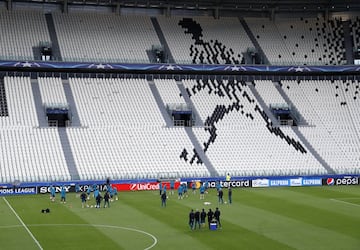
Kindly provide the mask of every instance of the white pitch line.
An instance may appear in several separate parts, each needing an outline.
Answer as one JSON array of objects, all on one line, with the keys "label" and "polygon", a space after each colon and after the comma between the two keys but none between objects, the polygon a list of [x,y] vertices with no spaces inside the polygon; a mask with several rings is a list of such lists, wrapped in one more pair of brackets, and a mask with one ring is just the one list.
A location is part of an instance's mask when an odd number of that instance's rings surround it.
[{"label": "white pitch line", "polygon": [[[151,237],[152,238],[154,242],[148,247],[144,248],[144,250],[148,250],[152,248],[156,245],[158,241],[156,237],[153,235],[145,231],[133,228],[118,226],[108,225],[88,224],[30,224],[27,226],[31,227],[35,227],[60,226],[74,226],[97,227],[110,228],[117,229],[121,229],[125,230],[132,231],[144,234]],[[0,228],[4,228],[2,229],[8,228],[21,227],[21,225],[13,225],[9,226],[0,226]]]},{"label": "white pitch line", "polygon": [[336,199],[329,199],[336,202],[343,203],[349,205],[360,207],[360,205],[359,204],[355,204],[353,203],[340,200]]},{"label": "white pitch line", "polygon": [[360,198],[360,197],[343,197],[339,198],[332,198],[335,199],[340,199],[344,200],[348,199],[355,200],[359,200]]},{"label": "white pitch line", "polygon": [[41,250],[43,250],[42,246],[40,244],[33,234],[31,232],[29,229],[22,220],[13,208],[6,199],[4,196],[3,199],[10,209],[14,214],[17,218],[28,233],[35,242],[39,248]]}]

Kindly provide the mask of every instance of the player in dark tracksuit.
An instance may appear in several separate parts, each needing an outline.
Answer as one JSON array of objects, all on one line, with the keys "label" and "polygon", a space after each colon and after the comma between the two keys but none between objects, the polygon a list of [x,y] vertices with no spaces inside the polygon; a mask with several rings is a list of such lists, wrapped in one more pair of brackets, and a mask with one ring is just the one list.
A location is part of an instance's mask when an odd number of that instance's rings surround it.
[{"label": "player in dark tracksuit", "polygon": [[217,207],[214,213],[214,218],[215,218],[217,222],[219,227],[221,228],[222,226],[221,225],[220,218],[220,214],[221,214],[219,209]]},{"label": "player in dark tracksuit", "polygon": [[111,197],[110,198],[110,194],[109,191],[107,191],[104,196],[104,208],[108,207],[109,209],[110,207],[110,202],[109,201]]},{"label": "player in dark tracksuit", "polygon": [[220,188],[218,192],[218,200],[219,204],[223,204],[224,203],[223,198],[223,190]]},{"label": "player in dark tracksuit", "polygon": [[82,192],[80,196],[80,197],[82,204],[82,208],[84,208],[85,204],[87,208],[89,206],[86,204],[87,198],[87,196],[85,192]]},{"label": "player in dark tracksuit", "polygon": [[101,204],[101,201],[103,197],[102,197],[100,193],[96,196],[96,208],[100,208]]},{"label": "player in dark tracksuit", "polygon": [[167,194],[165,190],[165,192],[163,191],[161,195],[161,205],[162,207],[166,207]]},{"label": "player in dark tracksuit", "polygon": [[198,209],[197,208],[194,216],[195,221],[194,228],[195,229],[196,229],[197,224],[199,229],[201,228],[200,219],[200,213]]},{"label": "player in dark tracksuit", "polygon": [[229,204],[232,204],[232,190],[230,186],[228,189],[228,200]]},{"label": "player in dark tracksuit", "polygon": [[203,208],[200,214],[200,220],[201,226],[204,226],[205,224],[205,222],[207,214]]},{"label": "player in dark tracksuit", "polygon": [[192,208],[189,214],[189,225],[191,230],[195,229],[194,228],[195,213],[194,212]]},{"label": "player in dark tracksuit", "polygon": [[211,223],[213,219],[214,213],[210,208],[207,214],[208,220],[208,224],[210,230],[210,223]]}]

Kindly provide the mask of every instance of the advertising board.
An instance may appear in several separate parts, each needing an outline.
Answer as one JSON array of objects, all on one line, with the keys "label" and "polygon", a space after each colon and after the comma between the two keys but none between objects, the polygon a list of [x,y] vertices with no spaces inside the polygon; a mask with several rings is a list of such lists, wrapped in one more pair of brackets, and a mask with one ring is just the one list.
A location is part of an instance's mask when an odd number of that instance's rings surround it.
[{"label": "advertising board", "polygon": [[[159,190],[159,182],[141,182],[139,183],[118,183],[112,184],[112,186],[117,188],[118,191],[144,191]],[[167,190],[170,190],[170,182],[162,182],[162,186],[166,186]],[[181,182],[177,181],[175,182],[174,183],[174,188],[177,189]]]},{"label": "advertising board", "polygon": [[325,178],[323,178],[322,183],[324,185],[331,186],[335,185],[338,186],[342,185],[346,186],[351,185],[359,185],[359,177],[357,176],[344,176],[340,178],[333,177]]},{"label": "advertising board", "polygon": [[252,187],[269,187],[270,185],[269,179],[256,179],[252,180]]},{"label": "advertising board", "polygon": [[[246,188],[251,187],[251,181],[249,180],[235,180],[233,181],[219,181],[221,189],[222,188],[229,188],[227,187],[236,188]],[[216,188],[217,184],[218,181],[209,181],[209,188]]]},{"label": "advertising board", "polygon": [[288,186],[290,186],[290,179],[270,179],[270,187]]},{"label": "advertising board", "polygon": [[10,187],[0,187],[0,195],[19,195],[36,194],[37,192],[37,188],[35,187],[14,187],[16,188]]},{"label": "advertising board", "polygon": [[[228,181],[214,177],[208,178],[196,178],[198,179],[187,178],[179,179],[174,182],[174,189],[177,189],[181,183],[187,183],[189,188],[194,181],[197,189],[207,180],[209,184],[209,188],[216,188],[218,182],[222,188],[226,188],[230,187],[235,188],[248,188],[252,187],[256,188],[263,187],[282,187],[291,186],[295,187],[300,186],[339,186],[358,185],[360,184],[359,175],[334,175],[332,176],[309,176],[277,177],[274,176],[253,178],[240,177],[238,178],[234,177],[234,180]],[[39,182],[37,183],[21,183],[17,185],[6,183],[0,185],[0,196],[9,195],[42,194],[50,193],[50,182]],[[117,188],[118,191],[140,191],[159,190],[159,181],[156,179],[145,179],[143,180],[112,180],[111,185]],[[70,181],[66,182],[53,182],[56,192],[60,193],[62,185],[65,187],[66,192],[75,192],[75,185],[77,185],[79,192],[87,192],[87,190],[96,186],[101,192],[107,190],[106,182],[96,181]],[[168,191],[170,188],[170,181],[161,181],[162,185],[167,187]]]},{"label": "advertising board", "polygon": [[317,178],[305,177],[303,178],[302,179],[302,186],[321,186],[322,184],[322,178]]}]

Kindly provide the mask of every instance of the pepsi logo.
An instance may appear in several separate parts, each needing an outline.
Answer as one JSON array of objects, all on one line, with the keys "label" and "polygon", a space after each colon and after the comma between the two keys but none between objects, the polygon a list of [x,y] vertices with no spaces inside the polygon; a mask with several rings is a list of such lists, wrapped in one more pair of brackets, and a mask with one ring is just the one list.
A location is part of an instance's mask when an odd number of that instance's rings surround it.
[{"label": "pepsi logo", "polygon": [[334,185],[335,183],[335,179],[333,178],[327,178],[327,185]]}]

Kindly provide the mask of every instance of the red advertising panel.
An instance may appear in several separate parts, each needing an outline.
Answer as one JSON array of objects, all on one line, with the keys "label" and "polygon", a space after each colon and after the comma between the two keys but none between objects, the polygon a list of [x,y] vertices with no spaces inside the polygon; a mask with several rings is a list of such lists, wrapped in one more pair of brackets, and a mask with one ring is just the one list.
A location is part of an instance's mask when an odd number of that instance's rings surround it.
[{"label": "red advertising panel", "polygon": [[[112,187],[116,187],[118,191],[142,191],[159,190],[159,182],[143,182],[141,183],[124,183],[112,184]],[[162,187],[166,186],[166,190],[170,190],[170,182],[161,182],[162,186]],[[177,189],[181,182],[177,181],[175,182],[174,183],[174,188]]]}]

